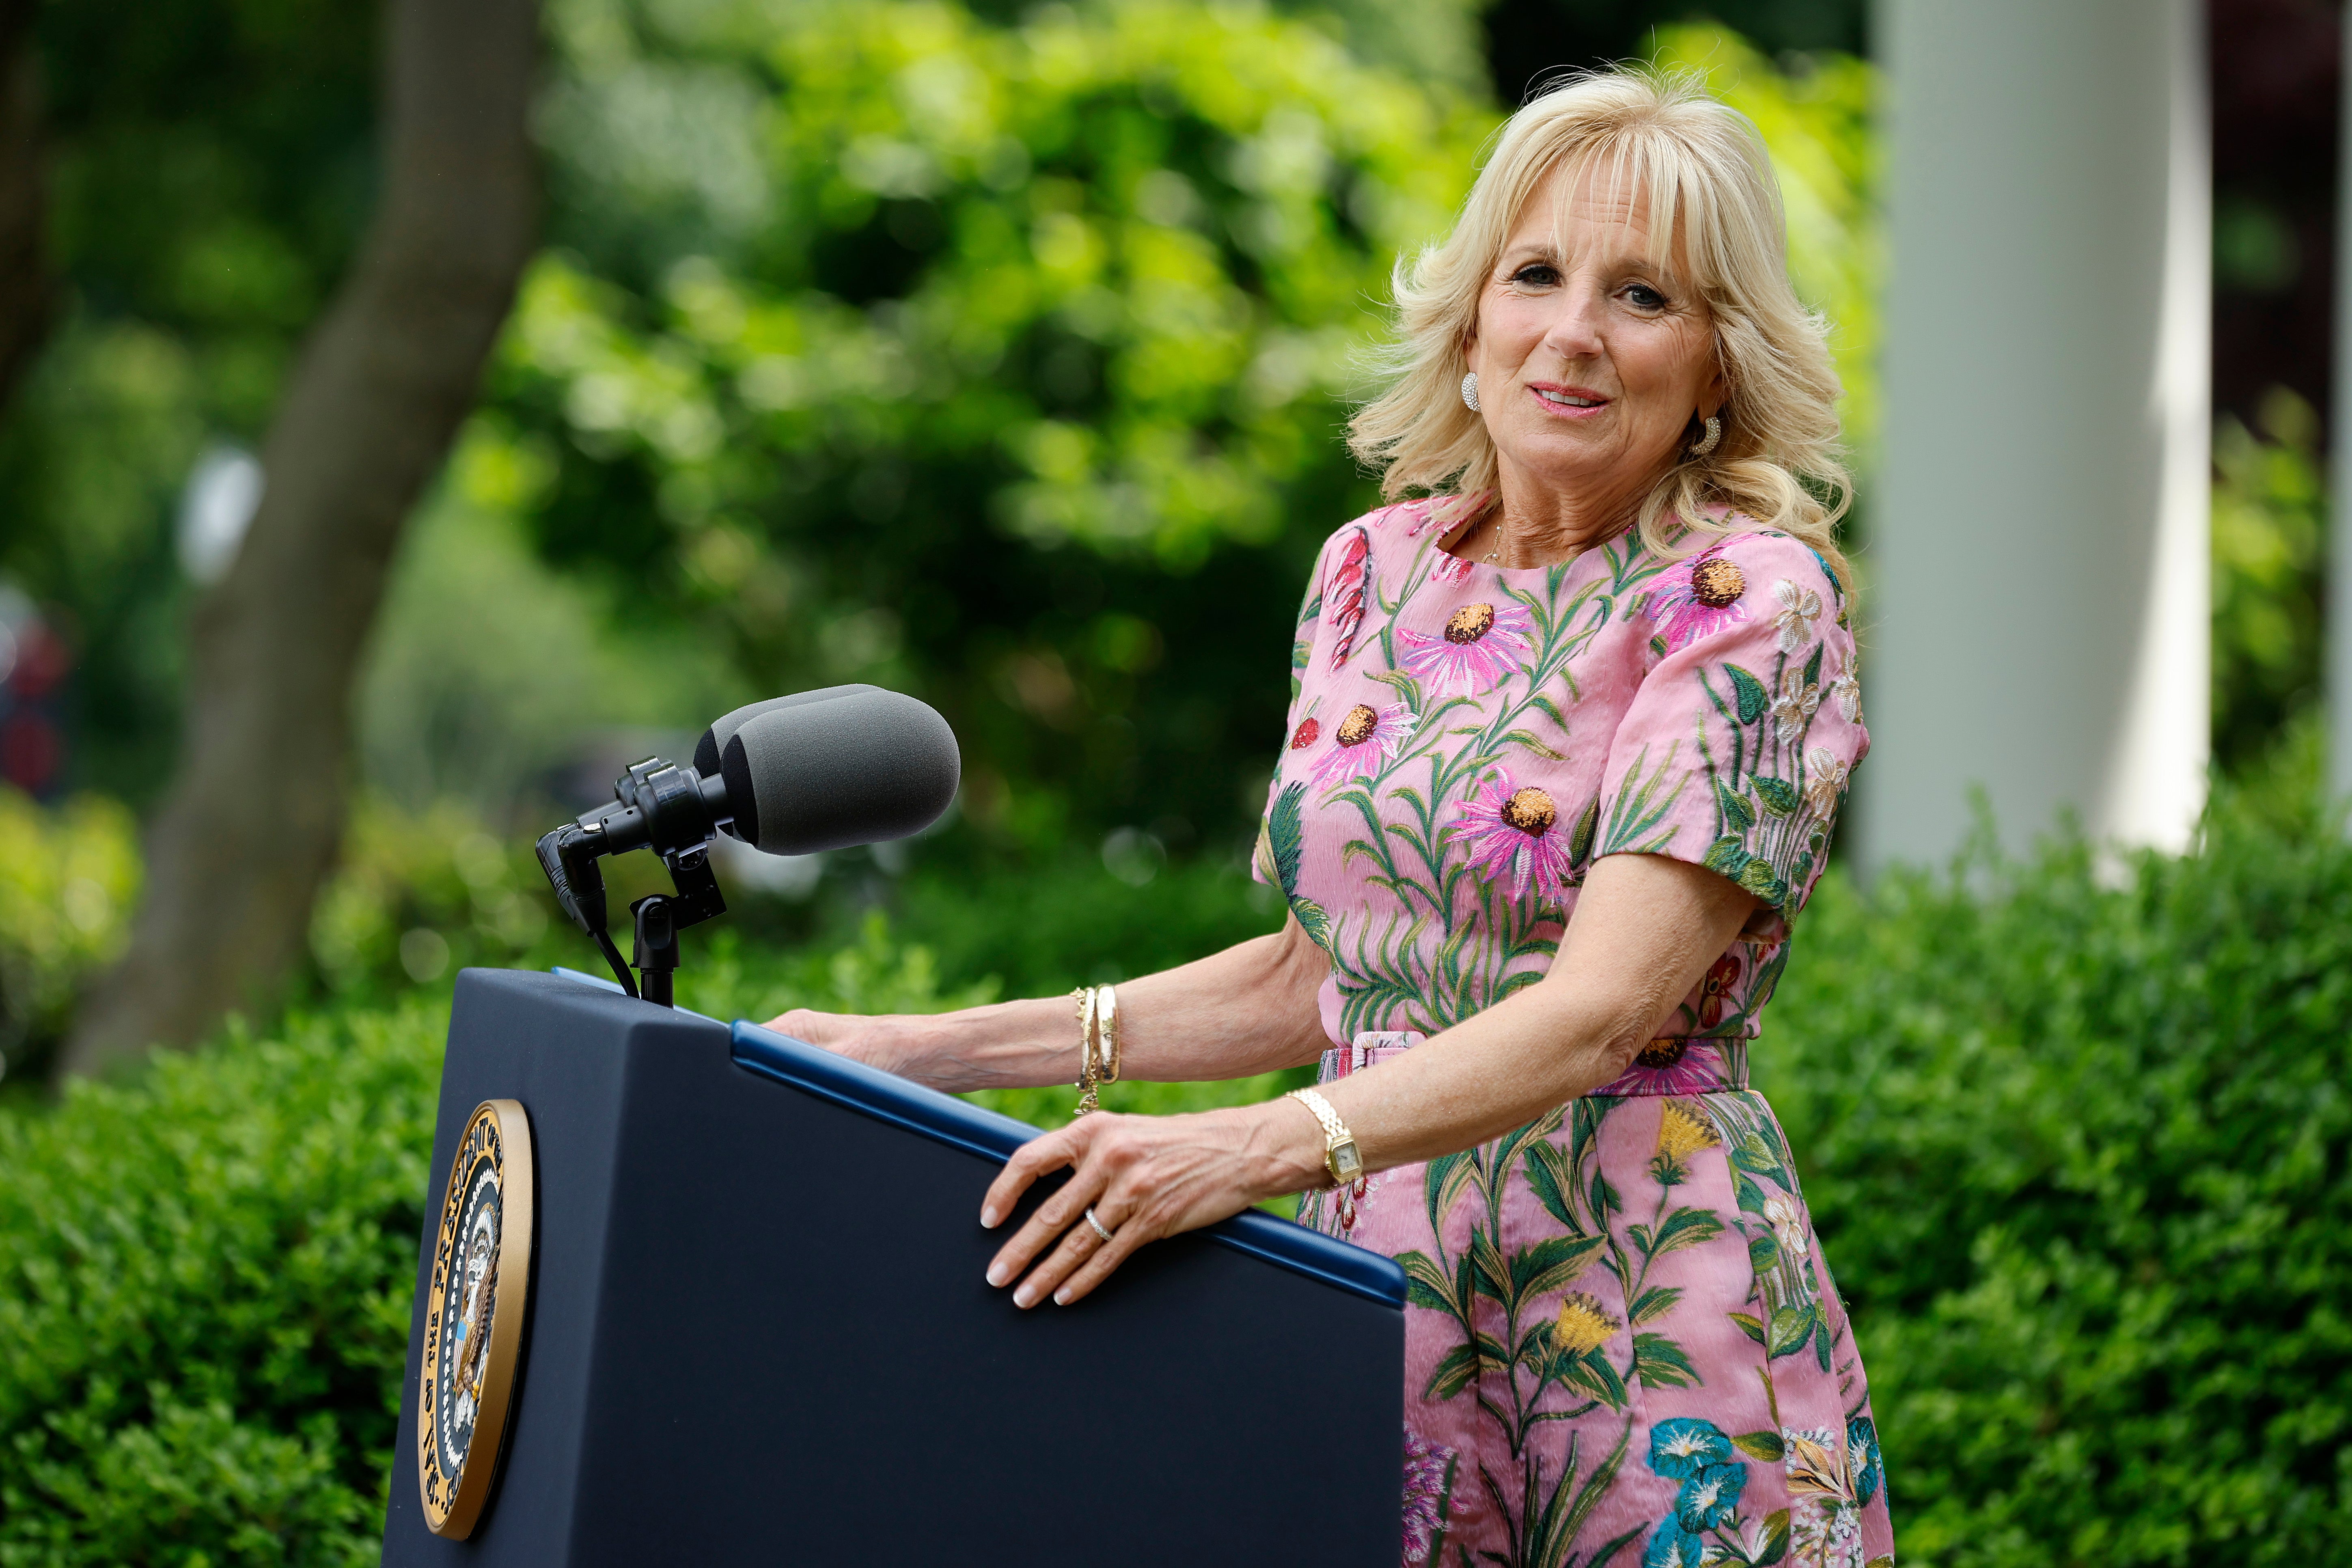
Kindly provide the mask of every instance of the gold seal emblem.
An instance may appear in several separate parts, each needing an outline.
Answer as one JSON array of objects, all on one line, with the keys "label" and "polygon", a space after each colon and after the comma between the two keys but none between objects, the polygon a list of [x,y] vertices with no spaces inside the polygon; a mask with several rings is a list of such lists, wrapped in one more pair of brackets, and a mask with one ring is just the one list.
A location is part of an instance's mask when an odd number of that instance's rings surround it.
[{"label": "gold seal emblem", "polygon": [[441,1209],[428,1292],[420,1373],[418,1445],[420,1493],[427,1524],[440,1537],[466,1539],[477,1521],[496,1472],[506,1428],[526,1304],[533,1227],[533,1161],[529,1119],[519,1101],[495,1099],[479,1104],[467,1125],[451,1169]]}]

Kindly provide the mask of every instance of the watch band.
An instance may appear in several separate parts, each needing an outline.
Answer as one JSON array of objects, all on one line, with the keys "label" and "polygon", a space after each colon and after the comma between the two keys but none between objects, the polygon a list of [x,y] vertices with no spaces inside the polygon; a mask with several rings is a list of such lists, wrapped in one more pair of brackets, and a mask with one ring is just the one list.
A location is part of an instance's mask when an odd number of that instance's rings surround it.
[{"label": "watch band", "polygon": [[1317,1119],[1326,1135],[1325,1166],[1335,1185],[1342,1185],[1362,1175],[1360,1151],[1353,1135],[1324,1097],[1314,1089],[1305,1088],[1290,1091],[1286,1097],[1299,1100]]}]

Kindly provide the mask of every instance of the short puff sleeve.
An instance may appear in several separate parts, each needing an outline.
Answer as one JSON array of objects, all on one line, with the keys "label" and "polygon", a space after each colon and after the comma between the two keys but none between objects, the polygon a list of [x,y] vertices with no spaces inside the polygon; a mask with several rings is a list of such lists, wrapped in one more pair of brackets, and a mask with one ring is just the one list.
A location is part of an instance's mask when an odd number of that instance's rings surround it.
[{"label": "short puff sleeve", "polygon": [[1639,611],[1650,623],[1647,673],[1614,733],[1603,780],[1600,854],[1652,852],[1702,865],[1755,894],[1760,906],[1749,933],[1768,941],[1781,936],[1821,874],[1834,822],[1855,765],[1867,752],[1846,595],[1824,561],[1801,541],[1774,531],[1730,535],[1667,570]]}]

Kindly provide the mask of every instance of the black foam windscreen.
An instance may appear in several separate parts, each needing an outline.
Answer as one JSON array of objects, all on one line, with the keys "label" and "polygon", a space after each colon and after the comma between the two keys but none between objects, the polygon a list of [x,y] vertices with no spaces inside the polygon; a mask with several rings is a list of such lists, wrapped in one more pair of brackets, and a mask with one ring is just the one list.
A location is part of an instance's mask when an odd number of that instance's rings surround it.
[{"label": "black foam windscreen", "polygon": [[[725,747],[743,723],[761,714],[831,700],[851,694],[882,690],[869,684],[848,684],[770,699],[739,707],[714,721],[698,740],[693,760],[696,770],[705,778],[720,776]],[[738,834],[748,840],[751,835]]]},{"label": "black foam windscreen", "polygon": [[912,697],[868,687],[828,695],[822,701],[775,704],[737,724],[719,758],[737,836],[772,854],[804,854],[910,837],[933,824],[951,802],[960,781],[960,752],[953,732],[940,714]]}]

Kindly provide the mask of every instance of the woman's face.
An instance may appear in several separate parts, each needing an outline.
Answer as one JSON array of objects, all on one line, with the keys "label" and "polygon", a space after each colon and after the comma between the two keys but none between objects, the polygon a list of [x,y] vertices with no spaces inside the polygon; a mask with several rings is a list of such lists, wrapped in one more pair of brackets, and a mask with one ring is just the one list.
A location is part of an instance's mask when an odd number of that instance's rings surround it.
[{"label": "woman's face", "polygon": [[1528,200],[1483,289],[1470,353],[1484,421],[1495,443],[1507,490],[1525,485],[1555,491],[1580,505],[1620,506],[1644,491],[1674,459],[1694,416],[1712,414],[1723,401],[1710,314],[1694,286],[1651,262],[1646,199],[1630,193],[1611,198],[1602,181],[1580,173],[1568,190],[1564,221],[1554,224],[1566,175],[1556,167]]}]

